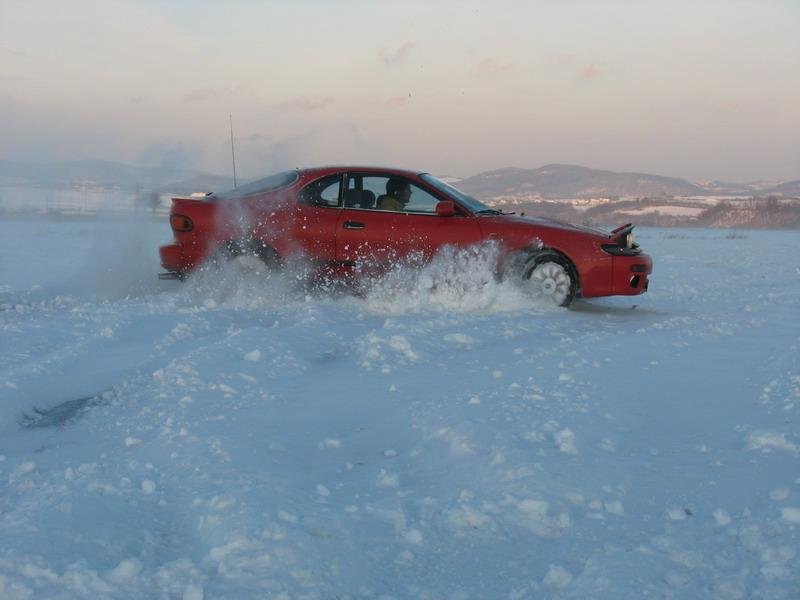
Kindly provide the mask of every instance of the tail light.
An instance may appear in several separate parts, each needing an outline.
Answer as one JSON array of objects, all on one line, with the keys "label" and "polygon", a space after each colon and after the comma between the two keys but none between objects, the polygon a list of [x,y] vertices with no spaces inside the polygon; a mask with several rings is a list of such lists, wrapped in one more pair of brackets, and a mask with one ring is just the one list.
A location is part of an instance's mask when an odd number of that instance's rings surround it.
[{"label": "tail light", "polygon": [[170,216],[170,225],[173,230],[179,232],[188,232],[192,230],[194,226],[193,222],[190,218],[183,215],[173,213]]}]

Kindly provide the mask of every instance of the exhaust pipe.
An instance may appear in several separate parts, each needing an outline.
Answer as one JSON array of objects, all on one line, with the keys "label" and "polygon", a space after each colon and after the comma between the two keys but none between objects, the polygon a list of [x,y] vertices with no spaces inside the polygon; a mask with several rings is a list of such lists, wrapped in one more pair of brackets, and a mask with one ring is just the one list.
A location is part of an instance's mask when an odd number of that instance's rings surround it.
[{"label": "exhaust pipe", "polygon": [[183,274],[179,272],[168,272],[164,273],[159,273],[158,276],[159,280],[183,280],[184,278]]}]

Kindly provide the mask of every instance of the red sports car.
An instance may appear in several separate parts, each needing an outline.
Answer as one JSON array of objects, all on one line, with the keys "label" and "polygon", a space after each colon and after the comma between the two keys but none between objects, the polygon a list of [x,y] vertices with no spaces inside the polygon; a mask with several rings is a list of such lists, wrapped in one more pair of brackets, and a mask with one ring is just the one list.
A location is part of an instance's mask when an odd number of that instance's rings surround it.
[{"label": "red sports car", "polygon": [[346,277],[365,277],[388,270],[402,261],[427,261],[443,246],[463,247],[486,242],[498,243],[502,255],[497,274],[518,277],[531,293],[560,306],[568,306],[576,296],[589,297],[644,294],[653,262],[634,242],[630,223],[608,233],[546,219],[508,214],[489,207],[428,173],[376,167],[322,167],[282,172],[224,193],[211,193],[199,199],[174,198],[169,221],[174,234],[174,242],[159,249],[164,278],[182,278],[211,258],[257,262],[266,269],[279,269],[299,256],[316,267],[313,272]]}]

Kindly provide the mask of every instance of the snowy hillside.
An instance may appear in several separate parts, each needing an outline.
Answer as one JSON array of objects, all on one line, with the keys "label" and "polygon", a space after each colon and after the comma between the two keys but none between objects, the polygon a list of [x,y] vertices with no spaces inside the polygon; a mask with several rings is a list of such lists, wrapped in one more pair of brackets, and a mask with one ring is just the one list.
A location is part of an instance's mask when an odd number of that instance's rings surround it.
[{"label": "snowy hillside", "polygon": [[750,232],[736,236],[709,230],[639,230],[639,240],[656,260],[649,293],[640,298],[578,301],[572,311],[537,306],[512,287],[496,283],[488,276],[492,253],[484,249],[448,257],[417,273],[394,273],[363,296],[313,294],[290,281],[243,281],[232,272],[182,283],[157,281],[157,244],[169,240],[167,224],[124,222],[67,222],[0,221],[0,598],[9,598],[518,598],[798,598],[800,578],[800,233]]}]

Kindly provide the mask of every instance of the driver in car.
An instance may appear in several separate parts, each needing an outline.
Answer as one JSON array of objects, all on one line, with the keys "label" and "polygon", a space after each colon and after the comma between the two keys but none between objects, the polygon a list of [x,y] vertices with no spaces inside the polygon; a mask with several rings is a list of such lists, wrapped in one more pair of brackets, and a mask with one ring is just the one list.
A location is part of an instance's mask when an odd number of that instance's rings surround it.
[{"label": "driver in car", "polygon": [[403,211],[406,205],[409,201],[412,194],[409,183],[403,180],[395,178],[391,178],[387,181],[386,188],[386,194],[379,197],[377,201],[377,208],[382,210],[395,211]]}]

